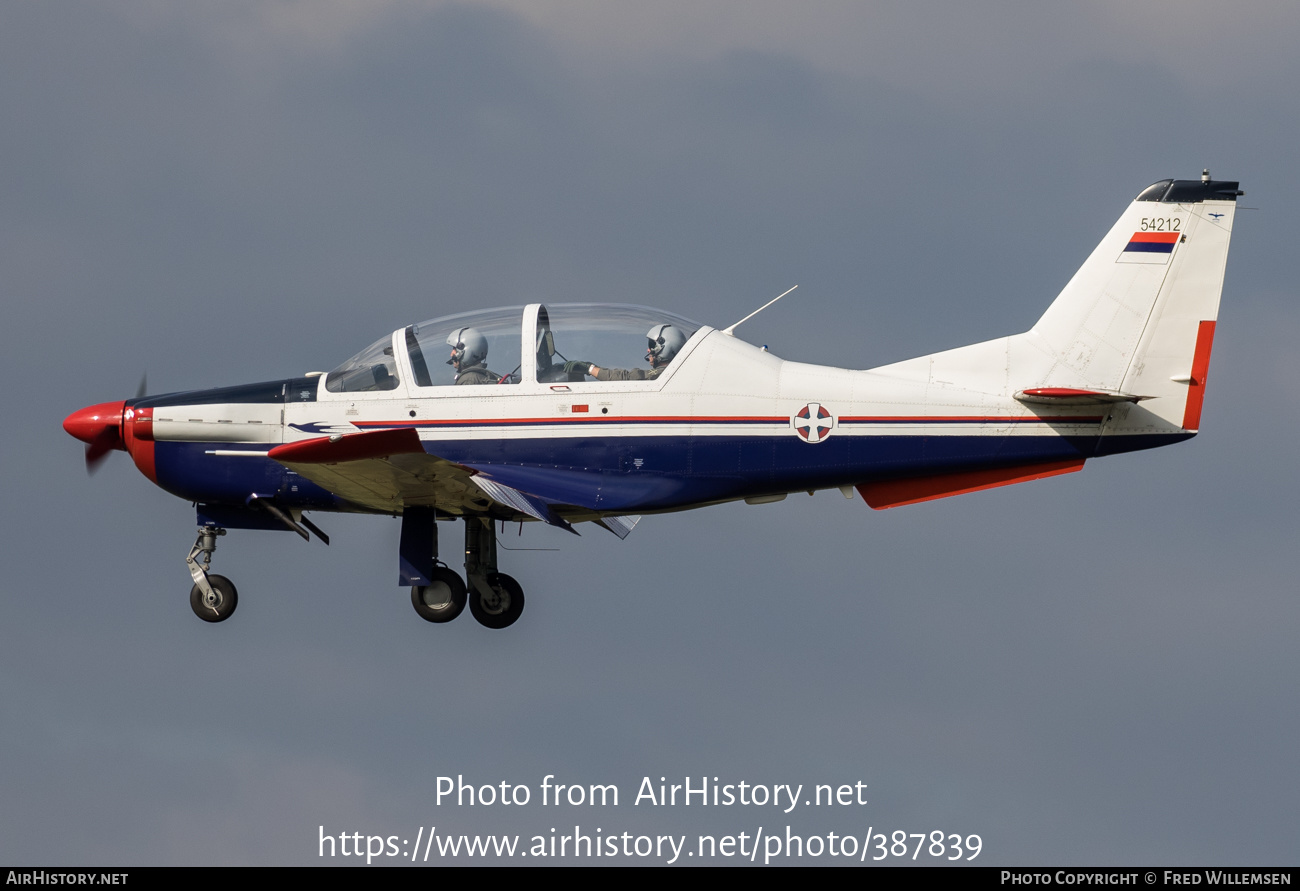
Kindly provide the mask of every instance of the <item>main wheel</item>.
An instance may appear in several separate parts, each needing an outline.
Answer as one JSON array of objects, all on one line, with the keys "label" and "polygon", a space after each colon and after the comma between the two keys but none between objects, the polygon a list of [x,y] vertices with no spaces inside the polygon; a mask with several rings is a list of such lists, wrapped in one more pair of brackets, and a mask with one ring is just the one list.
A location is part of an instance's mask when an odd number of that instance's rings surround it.
[{"label": "main wheel", "polygon": [[209,598],[197,584],[193,586],[190,595],[190,604],[193,611],[200,619],[212,623],[222,622],[230,617],[236,609],[238,601],[236,587],[227,577],[210,573],[206,578],[214,594]]},{"label": "main wheel", "polygon": [[467,595],[465,583],[456,572],[444,566],[435,566],[428,585],[412,587],[412,605],[421,618],[434,623],[444,623],[455,619],[462,611],[466,604]]},{"label": "main wheel", "polygon": [[487,583],[492,592],[492,596],[484,598],[476,588],[469,592],[469,605],[471,613],[478,622],[488,628],[500,629],[512,625],[520,616],[524,607],[524,596],[521,586],[511,576],[501,573],[490,573],[487,577]]}]

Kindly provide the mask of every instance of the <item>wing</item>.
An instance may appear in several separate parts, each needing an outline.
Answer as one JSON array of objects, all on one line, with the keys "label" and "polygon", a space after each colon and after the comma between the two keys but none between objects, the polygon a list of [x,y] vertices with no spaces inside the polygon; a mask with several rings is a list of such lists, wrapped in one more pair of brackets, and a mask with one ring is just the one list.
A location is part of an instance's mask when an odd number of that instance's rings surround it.
[{"label": "wing", "polygon": [[433,507],[451,514],[488,516],[510,520],[530,517],[576,533],[555,507],[570,506],[589,511],[593,506],[552,499],[508,485],[481,469],[452,462],[426,452],[415,430],[407,428],[317,438],[275,446],[268,455],[292,471],[356,505],[383,513],[400,513],[407,506]]}]

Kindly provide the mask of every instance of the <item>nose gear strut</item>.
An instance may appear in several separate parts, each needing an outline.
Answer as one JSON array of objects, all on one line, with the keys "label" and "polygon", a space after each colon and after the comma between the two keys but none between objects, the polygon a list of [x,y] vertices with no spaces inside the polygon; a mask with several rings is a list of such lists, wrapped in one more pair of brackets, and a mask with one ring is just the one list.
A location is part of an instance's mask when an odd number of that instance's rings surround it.
[{"label": "nose gear strut", "polygon": [[234,612],[237,605],[237,590],[228,578],[209,572],[213,554],[216,548],[216,539],[227,534],[227,529],[212,525],[206,525],[199,528],[196,540],[185,561],[195,583],[190,594],[190,607],[201,620],[214,623],[224,621]]}]

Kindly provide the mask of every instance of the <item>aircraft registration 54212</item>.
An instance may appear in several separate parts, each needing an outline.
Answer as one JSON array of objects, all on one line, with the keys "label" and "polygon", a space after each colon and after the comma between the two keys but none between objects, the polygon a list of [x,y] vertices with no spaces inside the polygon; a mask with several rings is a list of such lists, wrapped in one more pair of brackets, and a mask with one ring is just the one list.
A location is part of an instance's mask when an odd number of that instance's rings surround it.
[{"label": "aircraft registration 54212", "polygon": [[[86,461],[92,468],[114,449],[126,451],[148,480],[197,506],[198,536],[186,560],[192,579],[190,606],[204,621],[222,622],[236,610],[237,592],[230,580],[209,571],[217,538],[230,528],[288,530],[329,541],[306,512],[346,511],[401,516],[398,584],[409,587],[417,615],[435,624],[455,619],[467,603],[478,622],[496,629],[514,624],[525,604],[520,584],[497,569],[497,523],[538,521],[567,530],[589,521],[625,539],[643,514],[672,512],[737,500],[763,504],[792,492],[835,489],[882,509],[1077,471],[1091,458],[1180,442],[1197,434],[1239,183],[1212,180],[1207,172],[1198,180],[1164,180],[1142,190],[1034,326],[1026,332],[863,371],[786,361],[721,330],[660,310],[624,305],[531,305],[463,313],[397,329],[330,372],[270,382],[137,398],[89,406],[68,416],[63,428],[86,444]],[[464,520],[464,574],[438,560],[439,523]]]}]

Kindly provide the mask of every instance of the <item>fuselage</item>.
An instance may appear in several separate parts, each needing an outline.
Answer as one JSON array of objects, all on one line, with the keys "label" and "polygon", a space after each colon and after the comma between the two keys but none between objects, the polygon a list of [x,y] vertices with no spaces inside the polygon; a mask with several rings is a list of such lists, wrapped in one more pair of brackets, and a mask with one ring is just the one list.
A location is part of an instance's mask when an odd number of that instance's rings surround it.
[{"label": "fuselage", "polygon": [[[597,511],[615,514],[677,510],[716,502],[1000,467],[1083,460],[1107,453],[1161,445],[1193,435],[1178,427],[1156,425],[1121,436],[1106,436],[1115,419],[1115,407],[1024,404],[1008,393],[978,392],[887,368],[867,372],[787,361],[718,330],[702,326],[659,378],[645,381],[538,381],[528,368],[515,385],[419,387],[402,344],[404,328],[393,333],[396,387],[380,390],[329,392],[324,375],[150,397],[122,402],[122,445],[145,475],[173,495],[203,505],[242,508],[253,495],[296,510],[402,512],[402,504],[359,503],[338,497],[268,456],[278,444],[385,429],[413,428],[428,453],[461,465],[509,469],[513,486],[526,490],[530,474],[549,480],[560,478],[592,492]],[[458,514],[471,508],[448,504]]]}]

